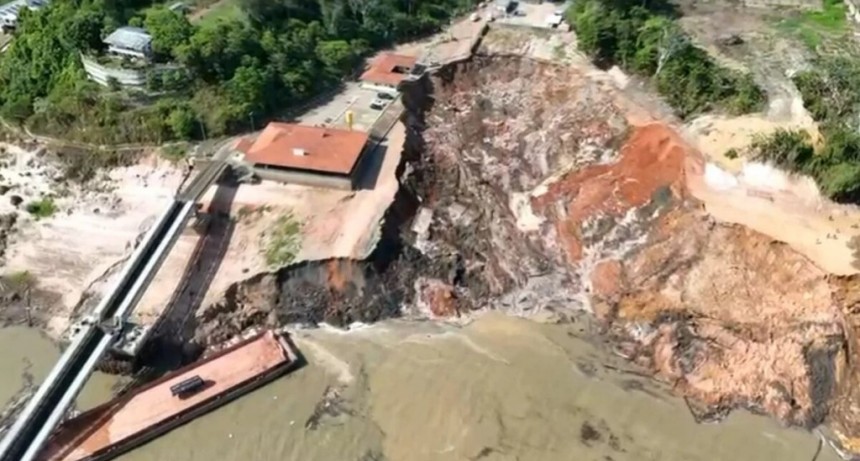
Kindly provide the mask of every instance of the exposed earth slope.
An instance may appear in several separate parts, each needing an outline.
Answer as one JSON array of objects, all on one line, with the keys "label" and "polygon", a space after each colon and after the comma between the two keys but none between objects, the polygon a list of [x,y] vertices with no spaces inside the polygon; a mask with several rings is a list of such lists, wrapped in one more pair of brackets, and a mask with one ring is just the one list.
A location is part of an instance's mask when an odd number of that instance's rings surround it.
[{"label": "exposed earth slope", "polygon": [[[564,315],[582,309],[591,310],[617,346],[617,352],[647,368],[690,399],[698,417],[712,420],[739,406],[767,413],[788,423],[813,427],[829,418],[841,422],[851,410],[849,402],[830,407],[834,397],[847,389],[851,330],[849,306],[854,304],[853,276],[833,277],[802,253],[764,233],[713,218],[688,185],[703,187],[706,160],[669,126],[651,121],[606,80],[593,79],[586,70],[513,56],[478,56],[474,60],[445,68],[437,76],[410,89],[403,97],[408,109],[404,177],[395,208],[389,212],[382,246],[368,262],[326,261],[288,268],[235,286],[226,300],[200,312],[198,337],[203,343],[229,336],[252,324],[274,324],[292,321],[345,323],[376,320],[390,315],[455,316],[473,309],[492,308],[518,313],[554,311]],[[849,422],[836,428],[849,435],[858,426]]]}]

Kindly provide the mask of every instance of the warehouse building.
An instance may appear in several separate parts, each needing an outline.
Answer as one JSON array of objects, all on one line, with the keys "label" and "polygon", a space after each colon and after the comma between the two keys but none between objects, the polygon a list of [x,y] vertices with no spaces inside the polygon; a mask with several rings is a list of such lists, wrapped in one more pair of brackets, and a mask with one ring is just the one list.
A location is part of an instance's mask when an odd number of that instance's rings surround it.
[{"label": "warehouse building", "polygon": [[244,154],[244,162],[248,163],[259,178],[281,182],[339,189],[353,189],[361,166],[368,139],[368,134],[356,131],[273,122],[269,124],[255,140],[243,139],[235,147]]}]

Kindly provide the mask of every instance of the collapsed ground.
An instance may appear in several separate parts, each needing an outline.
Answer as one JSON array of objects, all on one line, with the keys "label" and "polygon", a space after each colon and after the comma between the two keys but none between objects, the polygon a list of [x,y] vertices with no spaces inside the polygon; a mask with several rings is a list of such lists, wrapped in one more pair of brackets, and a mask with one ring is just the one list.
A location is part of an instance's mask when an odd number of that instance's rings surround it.
[{"label": "collapsed ground", "polygon": [[303,263],[253,277],[229,287],[223,299],[201,308],[189,333],[202,346],[218,343],[253,326],[327,322],[340,325],[401,315],[452,317],[488,307],[513,312],[592,310],[619,353],[647,368],[696,402],[701,419],[713,419],[738,406],[761,411],[791,423],[811,427],[828,419],[847,445],[860,426],[860,418],[853,415],[855,329],[856,278],[831,276],[790,246],[742,226],[717,222],[705,209],[713,202],[701,203],[705,163],[670,127],[652,122],[612,85],[611,79],[594,79],[588,70],[513,57],[480,56],[471,61],[443,69],[432,81],[426,80],[406,91],[406,144],[397,176],[404,179],[383,226],[381,243],[368,260],[332,259]]}]

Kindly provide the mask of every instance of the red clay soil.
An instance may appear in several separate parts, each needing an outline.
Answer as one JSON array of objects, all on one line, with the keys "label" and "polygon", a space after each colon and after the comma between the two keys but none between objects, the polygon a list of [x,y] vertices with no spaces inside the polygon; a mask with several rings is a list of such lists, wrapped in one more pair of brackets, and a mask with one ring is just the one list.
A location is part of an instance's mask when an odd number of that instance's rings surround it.
[{"label": "red clay soil", "polygon": [[579,227],[588,217],[598,215],[621,216],[629,210],[647,204],[658,189],[670,187],[675,196],[683,197],[685,160],[692,151],[672,129],[663,124],[655,123],[635,128],[620,152],[620,160],[613,164],[596,165],[573,171],[550,186],[547,193],[533,199],[532,205],[536,212],[551,213],[552,206],[560,200],[568,203],[566,219],[556,219],[557,232],[566,246],[569,260],[574,263],[582,258],[582,248]]},{"label": "red clay soil", "polygon": [[437,280],[427,280],[420,291],[419,295],[422,301],[428,305],[433,315],[440,317],[453,317],[460,314],[457,304],[457,299],[452,286]]},{"label": "red clay soil", "polygon": [[[703,212],[701,204],[686,193],[686,178],[701,172],[703,159],[666,125],[655,123],[634,128],[614,163],[594,165],[573,171],[549,186],[547,192],[531,201],[535,212],[544,215],[555,228],[557,241],[566,249],[568,261],[591,283],[590,298],[597,318],[623,341],[617,347],[676,387],[679,392],[717,412],[739,406],[753,407],[792,423],[802,425],[820,423],[827,400],[835,392],[839,375],[820,371],[844,361],[838,346],[842,332],[839,305],[833,300],[827,275],[802,255],[764,235],[739,226],[719,225]],[[651,203],[661,189],[671,191],[655,218],[632,217],[644,225],[624,239],[626,243],[645,238],[619,261],[600,249],[622,244],[583,234],[589,223],[605,217],[618,219]],[[597,245],[591,253],[598,261],[584,261],[584,248]]]},{"label": "red clay soil", "polygon": [[597,264],[590,275],[590,279],[592,287],[592,292],[596,295],[608,298],[612,298],[620,292],[621,285],[622,267],[621,262],[614,260],[605,260]]}]

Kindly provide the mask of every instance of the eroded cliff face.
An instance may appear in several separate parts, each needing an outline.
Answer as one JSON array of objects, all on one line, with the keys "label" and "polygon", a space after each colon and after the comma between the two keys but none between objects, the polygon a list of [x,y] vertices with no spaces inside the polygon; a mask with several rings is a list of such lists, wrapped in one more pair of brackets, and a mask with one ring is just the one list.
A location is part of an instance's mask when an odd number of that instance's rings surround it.
[{"label": "eroded cliff face", "polygon": [[[492,189],[498,203],[508,204],[502,227],[518,224],[518,235],[495,241],[496,254],[516,255],[511,261],[529,262],[513,243],[518,239],[531,242],[556,273],[565,273],[587,308],[593,310],[622,353],[674,384],[677,390],[703,404],[702,417],[720,416],[727,409],[741,406],[768,413],[794,424],[813,426],[823,421],[845,359],[841,304],[829,276],[789,247],[743,227],[716,223],[687,191],[686,176],[702,174],[702,160],[667,126],[657,123],[625,127],[623,110],[612,90],[601,88],[573,70],[524,60],[478,59],[437,82],[437,103],[428,115],[427,154],[438,164],[456,165],[458,177],[474,184],[460,189]],[[439,195],[450,199],[463,194],[449,190]]]},{"label": "eroded cliff face", "polygon": [[[691,400],[702,419],[717,418],[737,406],[765,412],[789,423],[813,427],[830,415],[833,421],[845,421],[840,432],[851,434],[854,396],[849,388],[852,327],[845,319],[860,298],[851,278],[833,278],[788,246],[740,226],[717,223],[687,190],[687,178],[703,173],[702,159],[665,124],[643,123],[640,112],[632,124],[619,94],[571,68],[509,57],[477,57],[470,62],[446,68],[430,81],[423,81],[406,92],[408,140],[399,202],[388,218],[379,249],[370,261],[326,261],[285,269],[236,286],[223,302],[202,311],[198,336],[204,342],[220,340],[254,324],[373,321],[393,315],[453,316],[484,307],[519,313],[548,310],[562,313],[586,309],[592,311],[620,354],[649,369]],[[412,231],[416,215],[430,218],[425,230]]]}]

